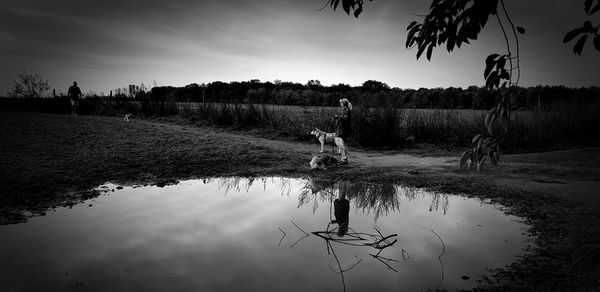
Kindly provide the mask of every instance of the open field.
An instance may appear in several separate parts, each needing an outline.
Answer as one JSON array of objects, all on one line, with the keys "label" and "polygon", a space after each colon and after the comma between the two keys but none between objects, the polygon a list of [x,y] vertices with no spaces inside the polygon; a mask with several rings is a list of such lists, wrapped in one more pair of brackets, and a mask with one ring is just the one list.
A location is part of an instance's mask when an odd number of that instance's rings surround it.
[{"label": "open field", "polygon": [[458,151],[421,146],[401,152],[391,150],[379,151],[351,147],[350,165],[326,171],[309,171],[308,160],[319,148],[316,142],[305,143],[261,138],[238,130],[234,133],[213,127],[199,127],[182,117],[137,119],[125,124],[120,117],[90,116],[73,117],[65,115],[28,113],[2,110],[0,114],[0,134],[3,138],[0,147],[3,154],[0,160],[0,184],[4,186],[0,199],[3,224],[25,220],[26,216],[42,214],[55,206],[69,205],[99,195],[88,190],[107,181],[119,183],[168,184],[183,179],[233,175],[254,177],[272,175],[332,180],[388,182],[487,199],[507,206],[506,212],[524,217],[531,226],[530,235],[534,236],[536,247],[526,256],[496,275],[500,283],[486,288],[483,282],[485,290],[590,291],[597,289],[600,269],[597,258],[591,258],[582,265],[574,265],[573,252],[586,245],[596,246],[600,240],[600,208],[597,194],[600,187],[600,149],[596,148],[544,153],[505,155],[499,169],[485,169],[482,174],[459,172],[456,167]]},{"label": "open field", "polygon": [[[222,126],[246,131],[255,129],[259,132],[305,142],[311,141],[310,131],[315,127],[325,131],[334,131],[334,124],[332,117],[338,109],[331,107],[271,105],[261,104],[223,104],[207,103],[205,107],[200,103],[180,103],[165,101],[119,101],[108,103],[93,99],[84,99],[81,103],[81,113],[86,114],[122,116],[126,113],[131,113],[139,117],[169,117],[178,116],[192,124],[206,126]],[[353,135],[350,143],[354,146],[375,148],[402,149],[409,148],[416,144],[430,144],[448,149],[464,149],[470,145],[473,135],[487,133],[483,124],[486,111],[470,110],[406,109],[382,105],[370,107],[355,107],[353,111]],[[537,111],[514,111],[511,117],[510,132],[502,146],[502,153],[514,153],[543,151],[596,146],[600,145],[600,104],[593,103],[584,105],[569,105]],[[2,104],[23,110],[63,114],[69,111],[68,99],[1,99]]]}]

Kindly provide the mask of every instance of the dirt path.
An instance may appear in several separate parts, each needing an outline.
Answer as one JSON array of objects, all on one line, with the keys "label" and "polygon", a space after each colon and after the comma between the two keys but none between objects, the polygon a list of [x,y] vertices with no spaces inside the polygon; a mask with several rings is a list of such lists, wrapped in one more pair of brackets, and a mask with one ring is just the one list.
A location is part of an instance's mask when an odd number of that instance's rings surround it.
[{"label": "dirt path", "polygon": [[[600,207],[600,147],[582,149],[511,155],[503,155],[499,166],[496,170],[488,162],[482,173],[459,171],[457,167],[460,153],[438,154],[429,156],[410,150],[406,153],[390,151],[371,151],[362,149],[350,148],[350,162],[354,168],[364,169],[375,168],[391,168],[420,173],[451,176],[480,176],[499,185],[526,192],[540,192],[561,197],[573,199],[591,206]],[[190,127],[174,124],[160,124],[172,131],[178,132],[184,129],[198,135],[216,135],[238,143],[244,142],[259,147],[266,147],[288,153],[295,153],[301,155],[306,155],[306,166],[312,155],[319,155],[320,143],[315,139],[313,144],[268,139],[207,128]],[[331,145],[325,145],[325,152],[331,154],[334,149]],[[152,121],[135,121],[150,125],[157,124]]]}]

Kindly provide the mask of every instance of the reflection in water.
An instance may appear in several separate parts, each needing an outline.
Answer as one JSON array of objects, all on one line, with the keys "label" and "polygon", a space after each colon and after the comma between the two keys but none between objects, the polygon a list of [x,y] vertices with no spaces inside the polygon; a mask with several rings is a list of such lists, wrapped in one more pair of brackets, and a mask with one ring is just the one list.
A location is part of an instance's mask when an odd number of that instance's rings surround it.
[{"label": "reflection in water", "polygon": [[[363,247],[369,247],[376,250],[376,254],[368,253],[371,257],[393,272],[398,272],[392,264],[400,262],[396,259],[381,256],[381,254],[386,248],[394,245],[398,239],[393,239],[398,234],[383,235],[377,227],[372,227],[376,233],[357,232],[349,226],[350,200],[354,200],[355,208],[359,209],[368,214],[373,214],[375,220],[390,213],[399,211],[401,198],[406,198],[409,202],[417,198],[430,197],[429,212],[437,211],[441,208],[443,215],[447,213],[449,206],[449,198],[447,194],[426,192],[421,189],[390,184],[353,183],[341,181],[331,181],[310,179],[302,187],[298,196],[298,207],[312,203],[312,209],[314,214],[319,206],[319,202],[329,202],[330,208],[328,223],[325,230],[311,232],[326,241],[327,254],[333,256],[338,267],[337,271],[329,266],[334,273],[340,274],[344,290],[346,289],[344,273],[352,269],[361,263],[363,259],[356,258],[356,262],[344,269],[335,251],[333,243]],[[254,182],[254,178],[246,179],[238,177],[234,178],[216,178],[220,187],[226,194],[231,191],[248,191]],[[437,257],[440,263],[441,273],[440,281],[436,288],[442,285],[444,277],[444,268],[442,258],[445,252],[445,245],[441,237],[432,228],[422,227],[438,237],[442,245],[441,254]],[[281,195],[289,196],[291,191],[290,179],[280,178],[275,180],[281,190]],[[297,229],[304,234],[288,247],[293,247],[309,235],[293,221],[290,220]],[[402,258],[406,261],[409,257],[408,252],[402,248]],[[287,234],[279,227],[283,235],[279,241],[278,247]],[[265,188],[269,178],[261,178]],[[333,218],[331,211],[333,205]],[[331,224],[338,224],[332,227]]]},{"label": "reflection in water", "polygon": [[[358,232],[349,227],[349,202],[346,197],[354,199],[356,203],[356,207],[361,209],[365,212],[372,212],[376,219],[380,216],[399,210],[401,193],[410,201],[418,196],[418,189],[396,186],[389,184],[374,184],[339,182],[333,183],[313,181],[308,182],[299,196],[299,206],[313,201],[313,212],[316,211],[318,199],[324,200],[329,197],[330,204],[333,197],[338,196],[333,202],[335,219],[331,220],[331,210],[329,222],[338,226],[330,229],[330,223],[324,231],[311,232],[325,240],[328,255],[333,255],[338,267],[337,271],[330,267],[333,272],[340,274],[344,292],[346,289],[344,273],[359,265],[363,259],[356,258],[356,262],[349,267],[344,269],[337,256],[332,243],[366,247],[370,247],[378,251],[374,254],[368,254],[393,272],[398,272],[392,265],[399,262],[395,259],[382,256],[381,253],[387,248],[394,245],[397,241],[397,234],[384,235],[377,227],[373,227],[377,234]],[[448,195],[435,194],[427,193],[432,196],[429,211],[438,210],[441,204],[444,214],[448,211]],[[441,286],[444,276],[442,257],[445,251],[445,244],[438,258],[441,265],[441,278],[437,287]],[[408,253],[402,248],[402,256],[405,261],[409,258]],[[436,232],[429,228],[423,227],[436,235],[443,245],[443,241]],[[342,238],[348,233],[349,238]],[[352,230],[349,234],[348,229]]]},{"label": "reflection in water", "polygon": [[226,291],[242,288],[246,291],[264,291],[266,284],[270,290],[285,291],[377,291],[420,290],[437,287],[449,290],[474,288],[477,284],[477,275],[490,274],[486,269],[500,268],[514,261],[524,246],[523,230],[526,226],[518,222],[519,218],[503,214],[498,208],[475,199],[449,195],[427,193],[423,190],[398,186],[279,178],[215,178],[202,180],[190,180],[167,186],[132,187],[109,184],[99,190],[116,190],[71,208],[60,208],[44,217],[33,218],[29,223],[0,227],[0,260],[6,264],[0,266],[0,286],[5,291],[74,291],[83,288],[90,291]]},{"label": "reflection in water", "polygon": [[337,182],[309,180],[302,189],[298,197],[298,206],[307,205],[312,202],[314,213],[318,207],[319,201],[326,202],[332,197],[337,197],[342,192],[344,197],[354,201],[356,209],[361,209],[364,213],[373,214],[375,220],[392,212],[399,211],[401,198],[411,201],[417,198],[430,197],[431,203],[429,207],[430,212],[440,209],[446,214],[449,207],[449,199],[447,194],[428,192],[421,189],[390,184],[375,184],[363,183]]},{"label": "reflection in water", "polygon": [[[392,272],[398,272],[392,264],[400,262],[396,259],[390,258],[380,255],[386,248],[394,245],[397,241],[396,234],[385,235],[376,227],[372,227],[376,233],[358,232],[349,227],[350,200],[354,200],[355,208],[359,209],[368,214],[373,214],[375,220],[390,213],[399,211],[401,198],[406,198],[409,202],[417,198],[430,197],[429,212],[437,211],[441,208],[443,215],[447,213],[449,206],[449,199],[447,194],[426,192],[421,189],[390,184],[353,183],[341,181],[331,181],[310,179],[302,187],[298,196],[298,207],[312,203],[312,210],[314,214],[319,206],[319,202],[329,202],[330,207],[328,223],[325,230],[310,232],[326,241],[327,254],[333,256],[338,268],[337,272],[329,266],[334,273],[340,274],[344,290],[346,289],[344,273],[352,269],[361,263],[363,259],[356,258],[356,262],[344,269],[335,251],[333,243],[355,246],[374,248],[376,252],[368,254]],[[210,179],[203,181],[208,184],[215,179],[220,187],[226,194],[232,191],[248,191],[257,179],[235,177]],[[265,189],[268,182],[278,184],[282,196],[290,196],[292,185],[288,178],[259,178]],[[432,228],[422,227],[437,236],[442,245],[442,250],[438,258],[441,270],[440,281],[436,288],[442,285],[444,277],[444,268],[442,258],[445,252],[445,245],[441,237]],[[292,248],[310,235],[291,220],[290,221],[303,235],[288,247]],[[279,231],[283,234],[279,241],[278,247],[287,235],[285,231],[278,227]],[[402,258],[406,261],[409,257],[408,252],[402,248]],[[333,218],[331,211],[333,205]]]}]

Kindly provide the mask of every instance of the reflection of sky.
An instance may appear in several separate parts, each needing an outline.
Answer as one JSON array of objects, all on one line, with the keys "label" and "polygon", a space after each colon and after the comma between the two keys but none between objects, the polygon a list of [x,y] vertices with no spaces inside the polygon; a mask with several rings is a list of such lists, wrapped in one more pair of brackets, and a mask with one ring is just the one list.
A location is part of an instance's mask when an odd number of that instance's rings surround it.
[{"label": "reflection of sky", "polygon": [[[185,181],[176,186],[135,188],[127,187],[69,209],[62,208],[43,217],[34,218],[27,224],[0,226],[3,243],[0,247],[0,257],[3,263],[0,285],[9,291],[32,290],[76,290],[76,282],[83,282],[86,290],[99,291],[123,291],[127,290],[162,291],[166,290],[223,291],[235,290],[254,291],[275,290],[306,291],[341,291],[340,275],[333,273],[327,265],[337,268],[333,257],[327,255],[324,241],[312,234],[290,248],[304,234],[292,224],[291,219],[306,232],[323,231],[329,220],[329,201],[321,201],[313,216],[311,204],[297,207],[297,195],[305,182],[298,180],[268,179],[265,184],[259,179],[249,188],[242,186],[240,191],[231,188],[225,195],[223,181]],[[450,289],[473,286],[477,275],[486,273],[484,268],[501,267],[511,262],[523,247],[524,240],[520,234],[525,225],[515,222],[517,218],[504,215],[492,206],[483,204],[479,200],[450,196],[446,214],[441,210],[429,212],[430,195],[417,189],[418,194],[411,200],[401,196],[399,211],[378,218],[376,223],[372,215],[366,215],[351,202],[350,227],[359,232],[374,233],[374,224],[386,235],[397,233],[398,243],[382,252],[381,256],[400,260],[392,265],[399,273],[395,273],[367,255],[378,251],[367,247],[355,247],[331,243],[344,268],[362,258],[362,263],[344,274],[348,291],[432,288],[439,284],[441,270],[437,257],[441,251],[441,243],[435,235],[421,226],[434,229],[444,241],[447,249],[443,257],[445,277],[442,287]],[[289,194],[281,191],[282,183],[288,181]],[[408,252],[410,259],[402,261],[402,248]],[[460,280],[461,275],[470,275],[471,281]],[[278,247],[282,234],[278,228],[285,230],[286,234]]]},{"label": "reflection of sky", "polygon": [[[76,0],[53,1],[43,0],[3,0],[0,13],[0,93],[4,94],[12,85],[12,81],[21,70],[38,73],[48,79],[51,87],[64,91],[76,77],[83,91],[93,90],[97,92],[139,83],[177,86],[214,81],[243,81],[257,78],[264,81],[280,80],[304,83],[316,78],[326,85],[342,83],[357,85],[373,78],[401,88],[437,87],[483,85],[483,61],[488,54],[505,51],[502,33],[493,17],[479,39],[450,54],[443,50],[436,50],[432,62],[415,59],[416,51],[405,49],[406,26],[427,10],[430,1],[413,0],[365,2],[365,10],[359,19],[328,9],[317,13],[326,0],[297,1],[287,0],[230,0],[128,1],[106,0],[102,1]],[[516,25],[525,27],[527,32],[521,39],[523,86],[546,85],[589,86],[598,84],[600,62],[589,41],[582,56],[576,56],[571,52],[573,44],[562,45],[562,37],[570,30],[582,25],[587,18],[583,10],[583,0],[569,1],[514,0],[506,1]],[[597,14],[589,18],[597,25]]]}]

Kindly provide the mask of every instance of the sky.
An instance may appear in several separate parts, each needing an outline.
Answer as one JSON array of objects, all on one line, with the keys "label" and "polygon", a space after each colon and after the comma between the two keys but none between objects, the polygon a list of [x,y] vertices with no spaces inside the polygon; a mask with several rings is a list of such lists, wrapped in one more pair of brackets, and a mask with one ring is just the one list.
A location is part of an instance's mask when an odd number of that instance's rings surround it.
[{"label": "sky", "polygon": [[[182,0],[176,1],[150,0],[4,0],[0,8],[0,96],[9,91],[18,74],[24,71],[38,74],[59,92],[64,92],[73,81],[77,81],[83,92],[107,93],[112,89],[133,84],[182,86],[193,83],[244,81],[258,79],[264,82],[277,80],[305,83],[312,79],[320,80],[323,85],[340,84],[359,85],[368,80],[377,80],[398,88],[467,87],[471,85],[483,86],[484,58],[490,54],[506,52],[503,35],[495,19],[491,19],[476,41],[450,53],[442,48],[435,50],[431,62],[424,58],[416,59],[416,50],[405,49],[406,26],[427,12],[431,0],[383,0],[365,1],[364,12],[357,18],[329,8],[319,11],[326,0]],[[521,40],[521,86],[558,85],[577,87],[600,85],[600,54],[589,41],[580,57],[572,53],[573,43],[564,45],[561,41],[567,32],[582,25],[585,20],[600,24],[600,13],[590,17],[585,14],[582,0],[504,0],[515,24],[528,30]]]}]

